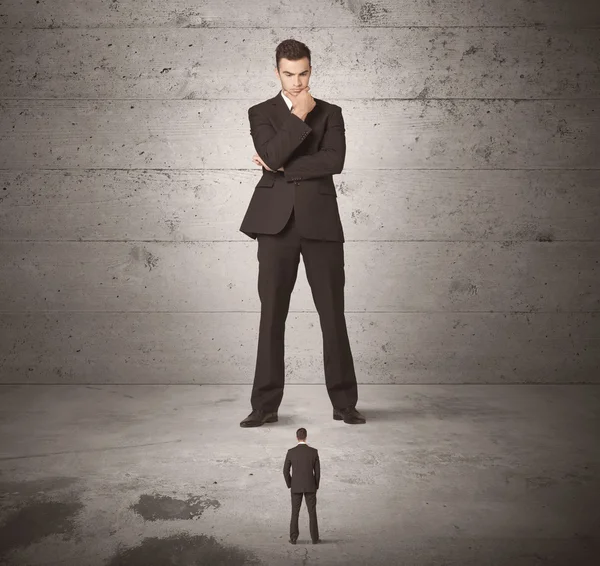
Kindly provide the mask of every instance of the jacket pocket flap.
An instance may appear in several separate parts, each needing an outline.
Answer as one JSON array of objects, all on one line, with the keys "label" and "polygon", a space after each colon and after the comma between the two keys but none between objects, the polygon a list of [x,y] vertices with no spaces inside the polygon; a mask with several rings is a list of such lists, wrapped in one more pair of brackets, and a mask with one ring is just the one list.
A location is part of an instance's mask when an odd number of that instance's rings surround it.
[{"label": "jacket pocket flap", "polygon": [[269,175],[263,174],[263,175],[256,186],[257,187],[271,187],[274,185],[275,179],[273,175]]},{"label": "jacket pocket flap", "polygon": [[332,180],[328,179],[329,180],[319,180],[317,187],[318,192],[322,194],[331,195],[337,197],[337,194],[335,186]]}]

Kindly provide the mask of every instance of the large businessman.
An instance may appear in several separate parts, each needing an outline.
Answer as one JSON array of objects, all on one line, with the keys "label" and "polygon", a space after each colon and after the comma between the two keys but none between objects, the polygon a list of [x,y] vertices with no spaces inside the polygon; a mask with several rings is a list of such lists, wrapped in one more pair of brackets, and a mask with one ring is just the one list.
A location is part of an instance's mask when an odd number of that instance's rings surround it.
[{"label": "large businessman", "polygon": [[309,84],[311,69],[310,49],[299,41],[288,39],[277,45],[275,72],[281,83],[281,90],[273,97],[248,109],[250,132],[256,152],[253,161],[262,167],[262,175],[256,186],[240,229],[245,234],[258,241],[258,290],[261,308],[256,367],[251,397],[252,413],[239,424],[244,428],[275,422],[284,391],[284,335],[291,294],[294,287],[301,254],[322,330],[325,380],[328,394],[333,407],[333,418],[349,424],[366,423],[365,419],[356,408],[358,396],[357,383],[344,313],[344,236],[338,208],[336,190],[332,175],[342,172],[346,149],[344,120],[339,106],[311,97]]}]

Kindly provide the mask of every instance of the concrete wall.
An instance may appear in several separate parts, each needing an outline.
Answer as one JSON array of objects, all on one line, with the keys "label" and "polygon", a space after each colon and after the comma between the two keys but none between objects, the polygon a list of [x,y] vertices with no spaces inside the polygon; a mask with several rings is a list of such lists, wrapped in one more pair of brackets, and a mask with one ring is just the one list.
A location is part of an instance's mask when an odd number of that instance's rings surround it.
[{"label": "concrete wall", "polygon": [[[600,3],[592,0],[452,0],[251,2],[127,0],[100,3],[89,0],[22,2],[14,0],[0,4],[0,109],[0,381],[4,383],[252,383],[259,322],[256,243],[237,231],[259,174],[252,162],[247,107],[278,93],[273,71],[275,45],[289,36],[306,42],[313,51],[312,93],[343,107],[348,149],[344,173],[334,178],[346,237],[346,315],[359,383],[600,382]],[[323,383],[321,332],[304,271],[301,266],[286,329],[288,383]]]}]

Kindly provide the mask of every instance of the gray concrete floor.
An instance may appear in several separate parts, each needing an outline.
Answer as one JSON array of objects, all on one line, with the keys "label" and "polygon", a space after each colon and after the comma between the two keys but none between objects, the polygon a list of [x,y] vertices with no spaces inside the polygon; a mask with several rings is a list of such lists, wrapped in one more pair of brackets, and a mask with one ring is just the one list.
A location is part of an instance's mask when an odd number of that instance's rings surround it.
[{"label": "gray concrete floor", "polygon": [[[598,564],[600,504],[600,386],[588,385],[359,385],[359,408],[368,420],[363,426],[333,421],[325,385],[287,385],[277,424],[242,430],[238,424],[250,411],[248,386],[139,385],[1,385],[0,560],[10,565],[211,565],[391,565],[589,565]],[[319,449],[322,477],[316,503],[322,545],[311,545],[306,507],[302,505],[298,545],[289,544],[290,497],[282,472],[286,450],[295,445],[295,430],[303,425],[308,431],[308,443]]]}]

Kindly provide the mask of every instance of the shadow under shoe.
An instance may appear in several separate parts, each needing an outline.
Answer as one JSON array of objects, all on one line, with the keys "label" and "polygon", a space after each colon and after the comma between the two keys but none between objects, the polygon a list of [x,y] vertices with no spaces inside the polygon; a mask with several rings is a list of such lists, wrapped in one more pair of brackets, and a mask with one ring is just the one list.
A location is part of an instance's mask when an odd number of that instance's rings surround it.
[{"label": "shadow under shoe", "polygon": [[278,418],[277,411],[271,412],[260,410],[253,410],[250,415],[240,422],[240,427],[256,427],[261,426],[266,423],[278,422]]},{"label": "shadow under shoe", "polygon": [[349,407],[344,409],[333,409],[333,420],[342,420],[348,424],[362,424],[366,423],[366,419],[357,409],[353,407]]}]

